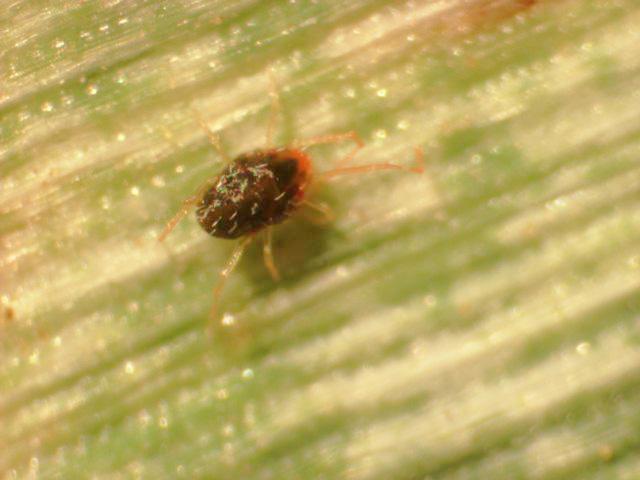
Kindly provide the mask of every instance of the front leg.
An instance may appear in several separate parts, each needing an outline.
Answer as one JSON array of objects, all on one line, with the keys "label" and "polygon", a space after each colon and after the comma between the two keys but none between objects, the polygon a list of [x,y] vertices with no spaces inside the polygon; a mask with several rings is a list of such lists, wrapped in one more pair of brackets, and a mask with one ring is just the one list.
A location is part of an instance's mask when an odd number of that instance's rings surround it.
[{"label": "front leg", "polygon": [[180,210],[168,221],[163,230],[158,237],[158,241],[161,242],[166,238],[181,220],[188,214],[190,210],[201,202],[204,196],[213,186],[217,182],[217,178],[215,179],[210,179],[200,186],[194,195],[191,196],[184,200]]}]

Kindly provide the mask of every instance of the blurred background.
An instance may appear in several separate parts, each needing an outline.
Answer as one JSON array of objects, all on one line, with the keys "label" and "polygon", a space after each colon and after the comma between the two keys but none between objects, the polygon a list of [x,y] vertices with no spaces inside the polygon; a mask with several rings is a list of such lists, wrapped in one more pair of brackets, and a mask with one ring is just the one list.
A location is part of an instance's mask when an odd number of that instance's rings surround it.
[{"label": "blurred background", "polygon": [[[51,1],[11,0],[0,10],[0,479],[46,478],[377,479],[640,479],[640,68],[640,6],[636,0],[422,0]],[[275,257],[284,279],[274,284],[264,267],[260,245],[251,246],[221,295],[222,322],[211,339],[205,332],[213,285],[234,244],[207,236],[189,215],[162,245],[156,237],[186,197],[223,165],[197,120],[199,114],[232,155],[264,147],[270,107],[268,71],[274,76],[282,105],[276,137],[281,146],[305,137],[356,130],[367,143],[355,163],[412,163],[414,146],[424,148],[428,170],[422,176],[385,172],[341,178],[316,190],[313,197],[332,206],[336,220],[319,226],[300,215],[275,231]],[[353,146],[340,144],[309,148],[316,171],[328,170]]]}]

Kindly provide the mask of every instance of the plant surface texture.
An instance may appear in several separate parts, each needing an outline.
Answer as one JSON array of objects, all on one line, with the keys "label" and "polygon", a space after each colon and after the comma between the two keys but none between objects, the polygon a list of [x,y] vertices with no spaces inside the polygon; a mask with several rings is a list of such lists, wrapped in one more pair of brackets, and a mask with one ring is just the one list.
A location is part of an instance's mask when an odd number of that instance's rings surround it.
[{"label": "plant surface texture", "polygon": [[[640,479],[640,27],[638,0],[361,0],[5,1],[0,8],[0,479],[98,479],[591,480]],[[157,237],[183,200],[224,166],[203,125],[217,134],[230,157],[265,146],[274,90],[280,95],[273,138],[279,146],[313,136],[356,131],[366,143],[353,164],[391,162],[411,166],[416,146],[425,151],[425,174],[391,171],[338,177],[311,192],[312,199],[330,206],[336,219],[319,223],[318,215],[301,214],[274,231],[274,256],[283,278],[274,283],[264,265],[259,240],[251,245],[222,293],[214,334],[206,334],[213,285],[235,244],[207,236],[190,214],[162,244]],[[308,148],[316,171],[331,169],[354,146],[346,142]]]}]

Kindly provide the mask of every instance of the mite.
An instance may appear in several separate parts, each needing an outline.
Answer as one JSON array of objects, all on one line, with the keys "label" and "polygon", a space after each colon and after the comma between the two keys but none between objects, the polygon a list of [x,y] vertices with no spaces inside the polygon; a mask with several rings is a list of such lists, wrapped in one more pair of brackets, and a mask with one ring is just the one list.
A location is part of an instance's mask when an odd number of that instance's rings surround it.
[{"label": "mite", "polygon": [[[190,197],[184,201],[180,210],[166,225],[157,239],[162,242],[182,218],[195,208],[196,218],[201,227],[213,237],[238,241],[213,290],[213,301],[210,313],[210,321],[215,321],[219,297],[225,282],[238,263],[247,245],[258,235],[262,233],[264,262],[273,280],[279,280],[279,273],[273,258],[271,234],[272,227],[285,221],[302,208],[310,208],[330,219],[332,213],[325,205],[312,203],[307,197],[308,189],[312,182],[327,181],[342,175],[362,173],[379,170],[402,170],[417,173],[423,173],[424,158],[421,148],[415,149],[416,165],[411,167],[390,163],[378,163],[352,166],[348,165],[365,145],[354,131],[294,141],[289,147],[272,147],[272,132],[279,106],[279,101],[275,89],[270,93],[272,101],[270,121],[267,130],[267,146],[230,159],[221,147],[220,140],[197,113],[196,119],[207,135],[211,143],[225,161],[225,166],[218,175],[208,180]],[[336,143],[349,140],[355,143],[354,149],[337,163],[337,167],[314,175],[312,159],[305,150],[314,145]]]}]

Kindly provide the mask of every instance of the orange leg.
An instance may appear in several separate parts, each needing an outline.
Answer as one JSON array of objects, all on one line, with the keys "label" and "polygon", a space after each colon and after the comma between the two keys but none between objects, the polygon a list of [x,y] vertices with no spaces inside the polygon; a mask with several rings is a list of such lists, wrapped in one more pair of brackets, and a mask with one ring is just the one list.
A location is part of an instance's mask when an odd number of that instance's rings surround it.
[{"label": "orange leg", "polygon": [[424,172],[424,156],[422,148],[415,147],[416,166],[412,167],[389,163],[372,164],[349,167],[342,167],[323,172],[320,174],[321,178],[327,179],[333,177],[345,174],[364,173],[372,171],[387,170],[401,170],[420,174]]},{"label": "orange leg", "polygon": [[276,265],[274,261],[272,249],[272,228],[268,227],[265,232],[263,247],[263,254],[265,265],[270,274],[274,281],[278,281],[280,279],[280,275]]},{"label": "orange leg", "polygon": [[203,129],[207,136],[211,145],[213,146],[220,156],[224,159],[225,163],[231,163],[231,158],[223,147],[220,140],[219,136],[214,132],[210,128],[199,113],[191,107],[190,108],[196,119],[201,128]]},{"label": "orange leg", "polygon": [[[211,144],[216,150],[220,156],[224,159],[225,163],[230,163],[230,157],[224,149],[217,134],[213,132],[204,120],[198,110],[194,108],[190,103],[186,105],[191,112],[200,126],[206,134]],[[165,127],[164,129],[165,135],[173,144],[172,136]],[[171,89],[176,87],[173,74],[170,79]]]},{"label": "orange leg", "polygon": [[218,280],[213,289],[213,302],[210,311],[210,330],[212,330],[215,325],[218,304],[221,293],[227,279],[234,270],[239,262],[248,244],[253,240],[253,236],[247,236],[238,242],[227,262],[224,268],[220,272]]},{"label": "orange leg", "polygon": [[335,218],[335,214],[329,206],[324,203],[317,204],[306,200],[301,205],[308,207],[313,210],[321,214],[323,218],[320,220],[312,219],[313,223],[324,224],[332,222]]},{"label": "orange leg", "polygon": [[364,142],[355,131],[350,131],[344,133],[319,136],[301,140],[294,140],[292,147],[296,149],[304,148],[316,145],[325,144],[338,143],[346,140],[350,140],[356,143],[356,145],[353,150],[337,162],[339,164],[348,164],[364,146]]},{"label": "orange leg", "polygon": [[158,242],[162,242],[168,236],[175,227],[189,212],[192,208],[198,205],[208,190],[213,186],[217,179],[209,179],[199,187],[195,194],[184,200],[181,209],[167,223],[158,238]]}]

